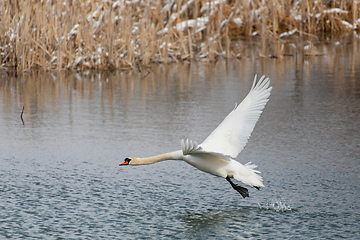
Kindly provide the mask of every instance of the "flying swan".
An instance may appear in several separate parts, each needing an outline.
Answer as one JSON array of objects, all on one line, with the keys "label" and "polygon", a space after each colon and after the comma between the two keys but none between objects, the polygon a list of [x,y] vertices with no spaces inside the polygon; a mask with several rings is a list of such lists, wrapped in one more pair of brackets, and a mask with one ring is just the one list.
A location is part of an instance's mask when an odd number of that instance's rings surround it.
[{"label": "flying swan", "polygon": [[255,170],[256,166],[250,162],[244,165],[234,160],[245,146],[269,98],[271,90],[269,78],[261,77],[259,81],[256,81],[256,74],[251,90],[242,102],[231,111],[215,130],[205,139],[203,143],[198,144],[194,141],[186,139],[181,141],[181,150],[162,154],[156,156],[144,158],[127,158],[119,166],[132,165],[141,165],[150,164],[166,160],[182,160],[202,171],[224,178],[230,183],[233,188],[241,194],[243,198],[249,197],[248,189],[233,183],[231,177],[243,183],[254,187],[259,190],[263,185],[262,177],[258,175],[261,171]]}]

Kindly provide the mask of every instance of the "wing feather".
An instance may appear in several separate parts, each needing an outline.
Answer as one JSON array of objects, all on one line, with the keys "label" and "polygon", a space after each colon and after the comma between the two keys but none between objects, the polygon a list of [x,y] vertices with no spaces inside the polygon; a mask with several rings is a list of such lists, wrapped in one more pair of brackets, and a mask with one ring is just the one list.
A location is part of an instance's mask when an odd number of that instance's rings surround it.
[{"label": "wing feather", "polygon": [[181,148],[184,156],[185,155],[186,155],[194,153],[201,151],[201,149],[196,142],[188,139],[183,139],[181,142]]},{"label": "wing feather", "polygon": [[[213,157],[206,157],[203,159],[208,159],[213,161],[217,160],[216,161],[224,163],[230,161],[230,160],[229,156],[224,155],[220,153],[204,151],[195,141],[187,139],[183,139],[182,141],[181,139],[181,148],[184,156],[189,155],[195,155],[193,156],[200,155],[205,155],[209,156],[211,155]],[[215,155],[215,159],[214,157]]]},{"label": "wing feather", "polygon": [[269,99],[270,93],[272,89],[269,78],[262,77],[256,82],[256,75],[250,91],[243,101],[231,112],[227,116],[220,124],[198,147],[207,152],[219,153],[234,158],[242,151],[246,144],[265,106]]}]

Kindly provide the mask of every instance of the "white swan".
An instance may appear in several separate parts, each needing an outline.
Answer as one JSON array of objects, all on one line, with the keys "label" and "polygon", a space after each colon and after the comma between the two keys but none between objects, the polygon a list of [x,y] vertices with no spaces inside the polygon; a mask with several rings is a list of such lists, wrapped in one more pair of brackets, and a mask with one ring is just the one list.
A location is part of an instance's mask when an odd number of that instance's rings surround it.
[{"label": "white swan", "polygon": [[203,171],[226,179],[231,185],[236,190],[244,197],[249,197],[248,189],[235,184],[230,180],[232,178],[259,189],[264,186],[262,181],[262,177],[257,174],[261,173],[255,169],[256,165],[249,163],[244,165],[234,160],[245,146],[268,100],[271,90],[269,78],[261,77],[259,81],[256,81],[256,74],[251,90],[243,101],[231,112],[227,116],[217,128],[199,145],[194,141],[186,139],[181,141],[181,150],[145,158],[127,158],[119,166],[130,165],[139,165],[150,164],[166,160],[183,160],[189,164]]}]

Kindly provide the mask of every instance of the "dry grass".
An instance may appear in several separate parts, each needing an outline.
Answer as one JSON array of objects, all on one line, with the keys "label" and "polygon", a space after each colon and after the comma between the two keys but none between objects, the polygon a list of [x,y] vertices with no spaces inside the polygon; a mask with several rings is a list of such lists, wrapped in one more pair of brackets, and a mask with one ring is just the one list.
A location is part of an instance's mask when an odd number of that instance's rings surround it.
[{"label": "dry grass", "polygon": [[107,69],[134,68],[143,69],[151,63],[157,62],[182,61],[188,59],[205,59],[211,61],[220,56],[227,57],[241,57],[241,52],[232,53],[231,40],[238,37],[253,38],[260,38],[263,47],[259,51],[259,56],[267,56],[270,48],[273,56],[282,57],[284,47],[284,39],[291,37],[315,36],[319,33],[332,32],[353,31],[355,35],[360,28],[359,0],[315,1],[256,0],[252,1],[210,0],[118,0],[67,0],[63,1],[53,0],[44,1],[36,0],[5,0],[0,3],[0,36],[1,68],[12,67],[19,71],[34,68],[40,68],[45,70],[58,69]]}]

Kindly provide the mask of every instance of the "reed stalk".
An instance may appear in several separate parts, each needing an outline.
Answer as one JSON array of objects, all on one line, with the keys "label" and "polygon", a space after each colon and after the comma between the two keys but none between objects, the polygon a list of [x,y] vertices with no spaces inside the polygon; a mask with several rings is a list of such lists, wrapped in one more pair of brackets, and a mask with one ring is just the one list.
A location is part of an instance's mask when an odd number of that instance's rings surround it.
[{"label": "reed stalk", "polygon": [[0,60],[1,68],[15,68],[18,72],[34,68],[40,68],[44,70],[65,69],[94,69],[133,68],[140,62],[144,67],[152,63],[204,58],[213,61],[219,57],[231,57],[231,43],[234,38],[243,37],[257,40],[260,35],[261,45],[259,55],[266,57],[271,48],[278,57],[283,54],[284,44],[278,39],[291,39],[291,36],[298,35],[303,39],[310,38],[322,33],[355,32],[357,37],[360,30],[359,0],[312,1],[293,0],[289,1],[281,0],[228,1],[224,0],[154,0],[135,1],[117,0],[104,1],[97,0],[62,1],[58,0],[47,1],[30,0],[5,0],[0,2]]}]

